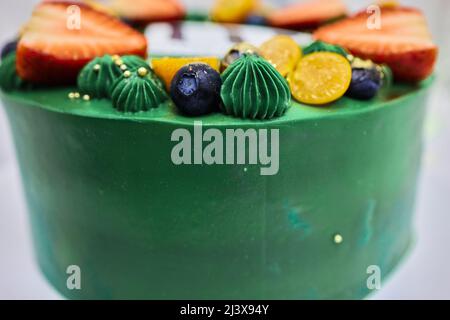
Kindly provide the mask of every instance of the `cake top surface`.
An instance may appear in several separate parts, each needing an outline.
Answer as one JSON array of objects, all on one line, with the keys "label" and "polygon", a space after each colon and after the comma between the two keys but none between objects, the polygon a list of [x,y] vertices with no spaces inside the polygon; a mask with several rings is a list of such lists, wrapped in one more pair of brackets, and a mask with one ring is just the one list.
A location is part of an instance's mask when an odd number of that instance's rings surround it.
[{"label": "cake top surface", "polygon": [[[351,16],[341,0],[326,1],[316,0],[267,11],[252,0],[233,3],[217,0],[208,17],[215,22],[179,21],[193,16],[176,0],[151,2],[139,1],[132,6],[126,1],[114,1],[114,5],[106,6],[94,1],[45,1],[37,6],[14,47],[2,55],[0,86],[10,98],[55,111],[81,116],[142,121],[156,120],[189,123],[200,118],[207,123],[284,122],[363,112],[391,105],[391,101],[399,101],[429,86],[438,51],[432,41],[423,16],[419,10],[392,5],[373,6]],[[315,31],[308,34],[297,30]]]},{"label": "cake top surface", "polygon": [[415,86],[408,84],[395,84],[386,95],[381,95],[370,101],[360,101],[345,97],[336,102],[332,106],[325,108],[318,108],[293,101],[291,107],[284,116],[267,121],[259,121],[230,117],[218,112],[199,117],[187,117],[183,115],[170,103],[166,103],[151,111],[134,114],[121,112],[111,108],[111,101],[104,99],[85,101],[81,98],[76,100],[67,99],[68,94],[74,92],[75,87],[49,89],[40,89],[24,92],[16,92],[8,93],[6,97],[12,101],[32,107],[39,107],[50,111],[85,117],[132,121],[141,122],[158,121],[190,125],[199,120],[205,125],[239,125],[243,124],[264,125],[268,123],[279,124],[308,120],[321,119],[364,113],[391,107],[406,100],[414,99],[415,95],[419,94],[433,82],[432,78]]}]

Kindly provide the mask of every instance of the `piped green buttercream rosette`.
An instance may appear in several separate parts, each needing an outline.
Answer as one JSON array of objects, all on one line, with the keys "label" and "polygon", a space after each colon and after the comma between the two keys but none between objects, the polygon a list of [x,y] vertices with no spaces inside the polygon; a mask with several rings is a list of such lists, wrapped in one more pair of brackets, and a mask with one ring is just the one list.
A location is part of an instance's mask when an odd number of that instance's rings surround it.
[{"label": "piped green buttercream rosette", "polygon": [[125,71],[123,75],[113,84],[111,91],[111,97],[114,108],[122,112],[132,112],[132,113],[151,110],[151,109],[159,107],[162,103],[166,102],[169,98],[163,87],[162,87],[158,78],[152,72],[145,68],[142,67],[135,71]]},{"label": "piped green buttercream rosette", "polygon": [[12,91],[20,89],[23,89],[27,87],[31,87],[31,85],[22,80],[17,73],[16,68],[16,53],[12,52],[3,59],[0,66],[0,88],[6,91]]},{"label": "piped green buttercream rosette", "polygon": [[120,56],[115,56],[105,55],[105,56],[94,59],[83,68],[78,77],[78,85],[79,89],[83,94],[87,94],[96,98],[109,98],[111,93],[111,88],[115,81],[122,76],[123,72],[127,71],[135,71],[141,67],[146,68],[150,73],[151,69],[145,60],[137,56],[131,56],[133,55],[118,57]]},{"label": "piped green buttercream rosette", "polygon": [[287,82],[275,68],[267,61],[259,56],[246,54],[229,66],[222,76],[223,83],[221,93],[223,104],[222,109],[224,113],[238,117],[249,119],[270,119],[283,115],[290,106],[291,102],[291,93]]}]

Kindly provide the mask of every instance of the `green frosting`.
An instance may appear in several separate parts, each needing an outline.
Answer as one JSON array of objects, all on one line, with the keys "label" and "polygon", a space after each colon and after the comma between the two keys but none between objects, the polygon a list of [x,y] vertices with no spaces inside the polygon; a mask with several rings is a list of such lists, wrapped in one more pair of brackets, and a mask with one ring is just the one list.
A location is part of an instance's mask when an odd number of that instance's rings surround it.
[{"label": "green frosting", "polygon": [[244,56],[233,63],[222,75],[223,84],[221,92],[223,103],[222,109],[224,113],[238,117],[252,119],[269,119],[283,115],[289,107],[291,102],[291,94],[288,85],[286,81],[271,64],[261,57],[254,55],[245,54]]},{"label": "green frosting", "polygon": [[153,72],[149,71],[144,75],[142,75],[138,72],[134,71],[135,72],[124,73],[114,84],[111,91],[111,97],[114,109],[124,112],[133,112],[147,111],[153,108],[156,108],[168,100],[168,96]]},{"label": "green frosting", "polygon": [[122,75],[122,71],[110,55],[105,55],[105,56],[94,59],[83,68],[78,77],[78,86],[80,91],[84,94],[88,94],[92,97],[101,98],[105,98],[109,97],[111,84]]},{"label": "green frosting", "polygon": [[136,70],[141,67],[145,67],[148,71],[152,71],[149,64],[143,59],[141,57],[132,55],[126,55],[128,56],[123,56],[120,58],[122,61],[127,67],[127,69],[132,71]]},{"label": "green frosting", "polygon": [[306,55],[316,52],[332,52],[337,53],[345,57],[347,57],[348,53],[345,49],[339,46],[330,44],[320,41],[316,41],[307,47],[303,49],[303,54]]},{"label": "green frosting", "polygon": [[138,56],[130,55],[126,55],[128,56],[122,56],[121,59],[123,63],[127,66],[127,70],[134,71],[135,71],[142,67],[146,68],[149,73],[149,75],[153,80],[161,89],[165,90],[165,88],[164,84],[161,80],[154,72],[150,65],[145,60]]},{"label": "green frosting", "polygon": [[141,67],[147,68],[148,72],[152,70],[145,60],[137,56],[128,55],[119,58],[115,58],[109,55],[105,55],[105,56],[94,59],[83,68],[78,77],[78,86],[80,91],[84,94],[88,94],[93,97],[100,98],[109,98],[111,94],[111,88],[114,83],[122,74],[125,70],[134,71]]},{"label": "green frosting", "polygon": [[18,76],[16,69],[16,53],[14,52],[8,55],[2,60],[2,64],[0,66],[0,88],[6,91],[11,91],[25,88],[28,84]]}]

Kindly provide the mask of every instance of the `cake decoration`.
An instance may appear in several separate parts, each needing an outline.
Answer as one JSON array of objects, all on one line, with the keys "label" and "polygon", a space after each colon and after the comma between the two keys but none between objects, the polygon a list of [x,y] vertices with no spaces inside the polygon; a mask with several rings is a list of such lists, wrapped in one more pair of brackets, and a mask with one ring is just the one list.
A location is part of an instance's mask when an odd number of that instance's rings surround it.
[{"label": "cake decoration", "polygon": [[342,97],[346,92],[350,85],[352,77],[352,69],[350,63],[346,58],[339,54],[331,52],[317,52],[305,56],[300,61],[295,71],[290,74],[288,78],[292,93],[295,99],[303,103],[315,105],[322,105],[330,103]]},{"label": "cake decoration", "polygon": [[334,243],[338,245],[343,243],[344,240],[342,235],[340,234],[335,234],[333,238]]},{"label": "cake decoration", "polygon": [[295,68],[302,55],[301,49],[297,43],[290,37],[286,35],[278,35],[265,42],[260,46],[260,51],[262,56],[267,60],[279,71],[281,75],[285,77],[289,73]]},{"label": "cake decoration", "polygon": [[246,24],[250,25],[263,26],[267,25],[267,19],[265,15],[257,14],[252,14],[246,18],[245,23]]},{"label": "cake decoration", "polygon": [[6,43],[2,48],[1,51],[1,55],[0,55],[2,60],[7,57],[10,53],[16,52],[17,48],[18,40],[16,39]]},{"label": "cake decoration", "polygon": [[344,47],[355,56],[365,59],[369,59],[380,64],[387,64],[392,70],[396,81],[416,82],[426,79],[433,71],[438,53],[438,48],[433,42],[423,13],[416,9],[400,7],[383,7],[381,11],[383,27],[379,30],[367,28],[367,21],[370,14],[364,11],[348,19],[319,28],[313,35],[316,39]]},{"label": "cake decoration", "polygon": [[220,60],[216,57],[165,57],[161,58],[153,58],[151,62],[154,71],[162,80],[166,86],[167,90],[169,90],[173,78],[180,68],[186,65],[194,63],[203,63],[207,64],[216,71],[220,71]]},{"label": "cake decoration", "polygon": [[110,94],[110,89],[112,85],[122,74],[120,66],[117,66],[111,55],[105,55],[105,56],[94,59],[83,68],[78,77],[78,87],[81,92],[85,93],[97,98],[107,98]]},{"label": "cake decoration", "polygon": [[143,67],[150,71],[152,70],[149,64],[146,60],[139,56],[134,55],[116,56],[112,58],[116,58],[116,64],[117,66],[118,64],[122,71],[129,70],[133,71]]},{"label": "cake decoration", "polygon": [[68,98],[71,100],[79,99],[81,98],[81,94],[78,92],[71,92],[68,94]]},{"label": "cake decoration", "polygon": [[378,70],[373,68],[365,69],[356,68],[352,70],[352,80],[349,88],[346,95],[354,99],[367,100],[371,99],[376,96],[382,84],[381,74]]},{"label": "cake decoration", "polygon": [[222,82],[220,75],[217,71],[207,64],[203,63],[193,63],[183,67],[177,72],[172,81],[170,90],[171,98],[180,111],[184,114],[190,116],[198,116],[207,114],[219,110],[220,98],[220,93]]},{"label": "cake decoration", "polygon": [[110,15],[115,16],[117,16],[117,13],[112,9],[110,5],[108,5],[109,0],[105,2],[106,1],[98,0],[82,0],[82,2],[88,5],[94,9],[98,11],[103,12]]},{"label": "cake decoration", "polygon": [[111,99],[114,108],[122,112],[129,112],[133,113],[150,110],[158,107],[169,99],[167,94],[161,86],[155,79],[155,77],[146,67],[142,67],[135,71],[125,71],[121,77],[113,84],[111,91]]},{"label": "cake decoration", "polygon": [[385,76],[383,72],[387,70],[381,66],[374,64],[372,61],[359,59],[360,58],[351,57],[352,75],[352,80],[346,95],[352,98],[362,100],[368,100],[373,98],[377,95],[383,84]]},{"label": "cake decoration", "polygon": [[[189,116],[204,115],[217,110],[222,98],[224,113],[238,117],[253,119],[270,119],[284,114],[288,107],[292,96],[300,103],[322,106],[337,100],[345,94],[350,98],[364,100],[373,99],[383,87],[389,87],[394,74],[397,80],[417,81],[425,77],[432,71],[438,50],[427,33],[423,16],[419,11],[395,6],[383,6],[384,27],[383,34],[362,30],[360,24],[366,21],[366,13],[360,13],[353,17],[321,28],[314,33],[316,41],[303,49],[288,35],[278,35],[270,38],[259,47],[243,42],[235,44],[220,61],[218,57],[154,58],[151,63],[152,67],[144,60],[147,44],[144,36],[106,13],[97,11],[86,5],[80,5],[87,27],[74,34],[61,29],[63,22],[59,14],[66,9],[69,2],[53,1],[40,4],[36,9],[18,44],[16,66],[18,71],[15,79],[13,73],[3,79],[2,86],[11,90],[27,81],[36,84],[72,84],[76,70],[79,95],[69,95],[70,99],[112,98],[114,108],[127,112],[145,111],[156,107],[171,95],[180,112]],[[336,19],[347,12],[341,0],[325,1],[317,0],[291,6],[272,14],[263,11],[256,0],[242,1],[226,1],[218,0],[211,16],[218,21],[242,22],[258,10],[264,15],[269,15],[269,21],[284,12],[286,16],[284,26],[302,26],[320,24],[332,16]],[[138,22],[179,19],[184,10],[177,0],[164,1],[158,12],[149,13],[157,2],[139,1],[130,6],[121,0],[116,0],[112,6],[106,6],[120,16]],[[411,21],[416,28],[413,34],[416,40],[409,44],[401,44],[396,35],[402,32],[395,23],[399,18]],[[86,44],[99,40],[107,37],[106,44],[102,39],[102,46],[90,46]],[[196,70],[204,70],[209,78],[203,82]],[[218,75],[221,70],[223,83],[219,99],[216,88],[221,86]],[[49,24],[42,23],[42,16],[51,17]],[[150,91],[134,96],[130,92],[137,93],[142,88]],[[302,14],[309,16],[310,21],[302,20]],[[186,74],[186,68],[191,68],[192,75]],[[115,31],[109,35],[107,28],[111,28]],[[188,105],[188,101],[195,101],[196,105]],[[399,58],[402,68],[395,62]],[[324,11],[330,16],[325,19]],[[14,50],[14,42],[9,46]],[[137,106],[132,106],[134,98]],[[406,50],[409,45],[413,50]],[[289,20],[295,15],[295,20]]]},{"label": "cake decoration", "polygon": [[186,14],[185,9],[181,1],[177,0],[113,0],[109,8],[124,20],[130,22],[134,25],[144,25],[151,22],[181,20]]},{"label": "cake decoration", "polygon": [[310,0],[306,1],[301,1],[273,11],[268,18],[269,24],[275,27],[301,30],[306,29],[313,29],[327,22],[338,19],[347,15],[347,9],[343,0]]},{"label": "cake decoration", "polygon": [[50,85],[60,85],[75,84],[80,71],[88,62],[97,57],[107,54],[115,54],[122,55],[131,54],[145,57],[147,53],[147,41],[144,35],[135,30],[113,17],[95,10],[88,6],[77,2],[72,2],[80,8],[81,20],[71,26],[76,32],[68,27],[67,9],[71,2],[63,1],[53,1],[40,3],[34,11],[30,20],[25,27],[21,36],[17,50],[17,69],[21,78],[34,83]]},{"label": "cake decoration", "polygon": [[320,41],[316,41],[311,44],[303,49],[303,54],[306,55],[316,52],[332,52],[340,54],[346,58],[349,54],[345,49],[339,46],[334,45],[330,44]]},{"label": "cake decoration", "polygon": [[2,58],[0,69],[0,88],[6,91],[11,91],[15,90],[22,89],[28,85],[18,76],[16,69],[16,56],[15,52],[10,52],[6,57]]},{"label": "cake decoration", "polygon": [[221,63],[222,71],[226,69],[230,65],[234,62],[239,59],[245,54],[250,54],[259,55],[261,54],[259,48],[253,45],[246,42],[242,42],[233,46],[225,55],[222,60],[222,65]]},{"label": "cake decoration", "polygon": [[211,14],[211,18],[213,21],[227,23],[240,23],[244,22],[257,7],[259,3],[259,0],[216,0],[213,8]]},{"label": "cake decoration", "polygon": [[96,98],[109,98],[111,87],[116,80],[127,70],[132,71],[136,70],[141,67],[145,67],[149,72],[151,69],[144,59],[136,56],[129,55],[121,57],[117,55],[113,56],[109,55],[104,55],[103,57],[95,58],[83,68],[78,77],[78,87],[80,91]]},{"label": "cake decoration", "polygon": [[224,113],[238,117],[249,119],[270,119],[283,115],[290,106],[291,96],[287,82],[283,77],[268,61],[261,57],[250,54],[244,54],[244,56],[236,61],[228,67],[222,76],[223,84],[221,94],[223,105],[222,109]]}]

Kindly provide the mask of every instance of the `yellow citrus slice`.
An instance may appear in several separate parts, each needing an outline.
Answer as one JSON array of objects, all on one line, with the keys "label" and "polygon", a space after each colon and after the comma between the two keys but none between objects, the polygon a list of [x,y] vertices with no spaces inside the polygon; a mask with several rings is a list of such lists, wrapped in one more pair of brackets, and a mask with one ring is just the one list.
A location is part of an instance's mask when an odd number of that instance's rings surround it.
[{"label": "yellow citrus slice", "polygon": [[257,6],[259,1],[257,0],[216,0],[213,8],[211,13],[211,17],[213,21],[221,22],[226,23],[239,23],[244,21]]},{"label": "yellow citrus slice", "polygon": [[156,58],[152,59],[152,67],[155,72],[161,79],[169,90],[170,85],[173,78],[178,71],[182,67],[188,64],[195,63],[203,63],[207,64],[220,73],[220,59],[216,57],[185,57],[181,58],[175,57],[167,57],[163,58]]},{"label": "yellow citrus slice", "polygon": [[261,55],[273,65],[279,71],[282,76],[285,76],[291,72],[292,72],[295,67],[302,56],[302,52],[298,44],[290,37],[286,35],[277,35],[267,41],[261,45],[260,49]]},{"label": "yellow citrus slice", "polygon": [[290,73],[288,79],[293,97],[301,103],[316,105],[323,105],[334,101],[342,97],[350,86],[352,75],[352,71],[351,66],[348,60],[340,54],[329,52],[316,52],[308,55],[301,59],[294,71]]}]

